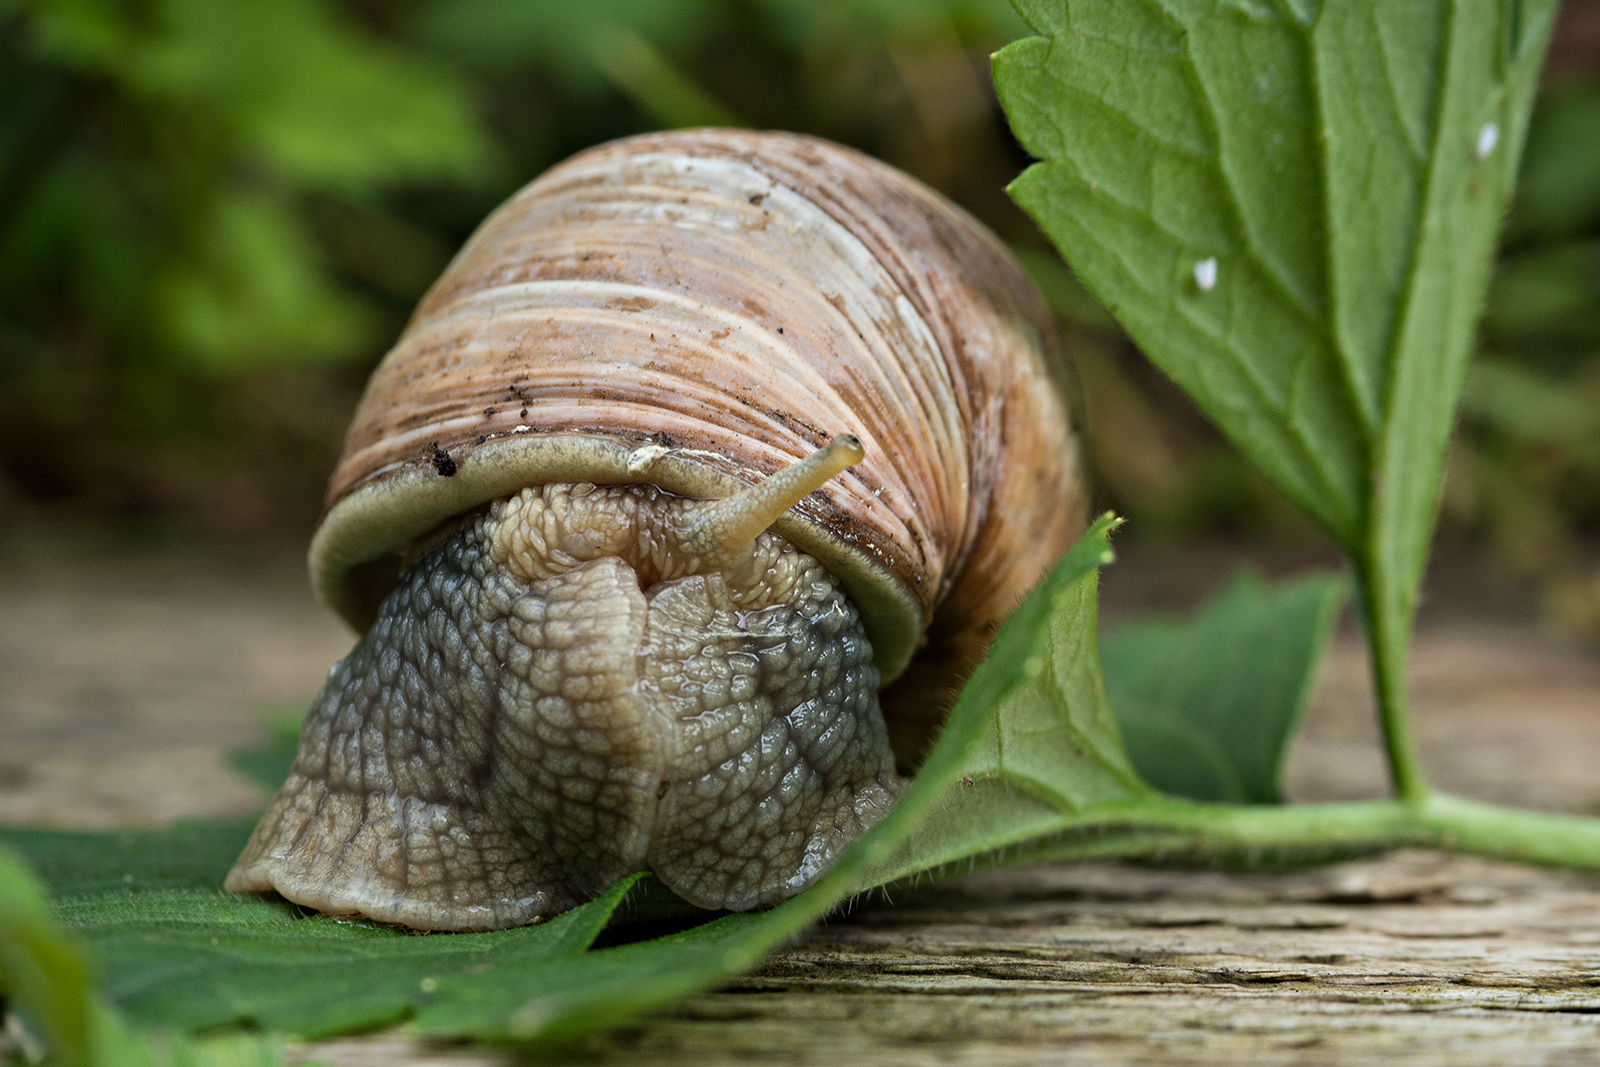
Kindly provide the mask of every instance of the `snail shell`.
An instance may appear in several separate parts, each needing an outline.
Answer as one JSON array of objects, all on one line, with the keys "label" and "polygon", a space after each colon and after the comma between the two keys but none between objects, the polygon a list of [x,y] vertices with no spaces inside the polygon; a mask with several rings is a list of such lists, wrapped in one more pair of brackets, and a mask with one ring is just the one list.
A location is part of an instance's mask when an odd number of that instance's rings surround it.
[{"label": "snail shell", "polygon": [[[809,137],[740,131],[693,131],[628,138],[577,155],[524,188],[488,218],[421,302],[404,334],[373,375],[350,428],[309,558],[315,587],[364,637],[313,707],[293,772],[229,877],[230,889],[278,891],[305,904],[429,928],[486,928],[532,921],[594,895],[627,870],[649,866],[690,901],[711,907],[757,907],[797,892],[892,801],[899,784],[886,736],[909,767],[936,726],[946,692],[983,651],[996,626],[1081,530],[1086,512],[1051,321],[1005,247],[963,212],[910,178],[853,151]],[[440,716],[521,721],[519,737],[545,737],[570,705],[537,719],[561,687],[511,708],[506,688],[423,708],[453,654],[464,669],[487,670],[443,623],[460,588],[476,599],[470,630],[498,650],[534,608],[510,606],[541,581],[601,582],[599,565],[641,569],[640,552],[656,560],[625,596],[665,578],[710,582],[723,628],[791,610],[768,586],[788,582],[808,604],[786,634],[841,643],[810,669],[833,680],[794,707],[823,707],[821,725],[803,727],[791,706],[757,712],[744,745],[685,773],[671,755],[644,761],[649,729],[620,741],[609,717],[585,752],[612,785],[630,758],[627,813],[610,822],[576,809],[607,795],[551,784],[559,804],[486,801],[487,781],[545,782],[572,753],[531,742],[538,765],[505,769],[519,743],[471,739]],[[733,564],[679,529],[699,502],[731,498],[768,478],[792,482],[773,522]],[[700,804],[695,841],[667,857],[662,819],[693,778]],[[779,783],[729,785],[727,768],[774,744],[788,752]],[[818,771],[811,744],[844,731],[852,769]],[[517,572],[520,586],[489,596],[495,572],[524,549],[543,555]],[[580,511],[627,527],[574,535]],[[845,712],[825,707],[841,685],[866,688]],[[769,632],[743,649],[752,663],[775,648]],[[886,697],[887,735],[872,690],[905,675]],[[828,779],[788,807],[794,780]],[[631,702],[656,682],[617,682]],[[735,570],[768,591],[746,595]]]}]

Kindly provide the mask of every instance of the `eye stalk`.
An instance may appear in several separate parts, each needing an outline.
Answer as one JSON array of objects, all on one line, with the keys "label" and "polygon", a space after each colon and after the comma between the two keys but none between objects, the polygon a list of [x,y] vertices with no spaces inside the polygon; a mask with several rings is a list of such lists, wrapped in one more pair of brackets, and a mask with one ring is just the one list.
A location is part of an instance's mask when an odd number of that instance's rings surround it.
[{"label": "eye stalk", "polygon": [[789,510],[832,478],[864,459],[865,451],[859,439],[850,433],[833,437],[828,445],[732,496],[695,505],[685,518],[682,537],[686,544],[707,556],[739,552]]}]

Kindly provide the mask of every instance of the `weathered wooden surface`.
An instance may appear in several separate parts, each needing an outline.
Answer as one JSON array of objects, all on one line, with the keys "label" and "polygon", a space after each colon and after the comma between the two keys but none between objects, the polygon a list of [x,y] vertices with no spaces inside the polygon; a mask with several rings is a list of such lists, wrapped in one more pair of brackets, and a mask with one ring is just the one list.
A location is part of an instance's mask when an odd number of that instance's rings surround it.
[{"label": "weathered wooden surface", "polygon": [[[858,904],[729,989],[699,997],[640,1025],[554,1056],[555,1063],[1058,1064],[1587,1064],[1600,1057],[1600,879],[1416,851],[1283,875],[1160,870],[1101,864],[995,872]],[[261,797],[220,767],[220,754],[250,740],[263,713],[309,695],[350,639],[308,600],[292,559],[17,563],[0,577],[0,822],[92,826],[247,813]],[[1525,625],[1447,614],[1421,632],[1414,675],[1420,732],[1430,768],[1442,786],[1474,796],[1559,810],[1600,811],[1600,672],[1591,653]],[[1358,645],[1343,637],[1325,672],[1310,722],[1290,762],[1291,793],[1302,800],[1380,795],[1384,786]],[[394,1033],[309,1045],[299,1053],[339,1064],[510,1063],[511,1052],[417,1044]]]},{"label": "weathered wooden surface", "polygon": [[353,640],[339,621],[314,603],[306,585],[303,562],[289,553],[196,559],[185,555],[85,558],[68,546],[34,538],[1,552],[0,587],[0,823],[75,826],[151,825],[185,817],[243,817],[261,808],[261,792],[228,771],[221,758],[227,751],[260,740],[259,724],[273,712],[304,705]]}]

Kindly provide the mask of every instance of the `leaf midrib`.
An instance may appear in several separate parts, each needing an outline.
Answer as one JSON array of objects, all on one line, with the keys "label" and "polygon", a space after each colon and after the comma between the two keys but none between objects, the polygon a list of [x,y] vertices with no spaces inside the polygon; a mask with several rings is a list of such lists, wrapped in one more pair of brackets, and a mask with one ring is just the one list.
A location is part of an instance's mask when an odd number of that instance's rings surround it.
[{"label": "leaf midrib", "polygon": [[[1454,75],[1458,49],[1455,38],[1458,12],[1457,3],[1447,2],[1442,42],[1441,71],[1434,84],[1430,113],[1432,128],[1431,150],[1423,160],[1422,190],[1408,253],[1405,281],[1384,355],[1384,372],[1379,402],[1378,423],[1372,443],[1375,453],[1368,465],[1372,472],[1370,502],[1367,512],[1372,526],[1368,538],[1375,543],[1381,531],[1382,500],[1393,419],[1390,412],[1394,379],[1393,368],[1396,364],[1417,298],[1420,281],[1419,265],[1427,237],[1434,224],[1439,192],[1440,161],[1445,158],[1442,140],[1446,133],[1443,112]],[[1371,551],[1378,552],[1381,546],[1371,543]]]}]

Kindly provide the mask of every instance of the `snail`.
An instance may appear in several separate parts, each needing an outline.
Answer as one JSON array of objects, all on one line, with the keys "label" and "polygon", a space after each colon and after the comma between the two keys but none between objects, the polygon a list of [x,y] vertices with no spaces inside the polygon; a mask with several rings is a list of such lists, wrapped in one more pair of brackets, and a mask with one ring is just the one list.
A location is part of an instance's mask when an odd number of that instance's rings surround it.
[{"label": "snail", "polygon": [[997,625],[1082,529],[1086,508],[1050,317],[1016,262],[994,236],[940,196],[882,163],[825,141],[789,134],[705,130],[638,136],[588,150],[545,173],[489,216],[422,300],[401,337],[373,374],[354,417],[308,557],[317,592],[364,636],[333,670],[306,720],[294,765],[225,882],[230,891],[274,891],[304,906],[430,930],[494,929],[538,921],[597,896],[624,875],[648,868],[680,897],[705,908],[754,909],[798,893],[891,805],[935,731],[953,686],[981,655]]}]

